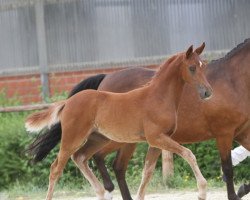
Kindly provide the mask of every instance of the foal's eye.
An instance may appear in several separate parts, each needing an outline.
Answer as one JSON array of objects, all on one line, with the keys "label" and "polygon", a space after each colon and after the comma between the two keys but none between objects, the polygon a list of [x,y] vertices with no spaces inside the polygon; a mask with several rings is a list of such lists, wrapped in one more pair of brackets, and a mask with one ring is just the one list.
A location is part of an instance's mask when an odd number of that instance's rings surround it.
[{"label": "foal's eye", "polygon": [[196,70],[196,66],[194,65],[193,65],[189,67],[189,72],[190,70],[191,74],[194,74]]}]

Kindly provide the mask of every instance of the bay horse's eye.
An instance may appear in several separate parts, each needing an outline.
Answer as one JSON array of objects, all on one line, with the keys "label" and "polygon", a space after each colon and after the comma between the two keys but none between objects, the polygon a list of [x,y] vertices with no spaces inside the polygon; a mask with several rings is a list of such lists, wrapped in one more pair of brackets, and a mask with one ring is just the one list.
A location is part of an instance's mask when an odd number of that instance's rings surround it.
[{"label": "bay horse's eye", "polygon": [[189,72],[190,70],[191,74],[194,74],[196,71],[196,67],[197,66],[193,65],[189,67]]}]

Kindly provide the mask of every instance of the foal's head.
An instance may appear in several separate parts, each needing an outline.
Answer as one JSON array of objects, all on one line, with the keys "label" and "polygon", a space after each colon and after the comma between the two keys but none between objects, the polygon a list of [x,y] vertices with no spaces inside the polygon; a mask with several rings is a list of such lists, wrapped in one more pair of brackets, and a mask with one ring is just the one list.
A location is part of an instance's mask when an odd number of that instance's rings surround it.
[{"label": "foal's head", "polygon": [[201,54],[205,47],[205,43],[202,44],[202,45],[193,51],[193,45],[188,48],[188,49],[184,54],[184,59],[182,69],[182,77],[184,81],[194,86],[197,90],[202,100],[203,99],[207,99],[212,96],[212,91],[211,87],[206,78],[204,74],[205,69],[207,65],[203,62],[199,56]]}]

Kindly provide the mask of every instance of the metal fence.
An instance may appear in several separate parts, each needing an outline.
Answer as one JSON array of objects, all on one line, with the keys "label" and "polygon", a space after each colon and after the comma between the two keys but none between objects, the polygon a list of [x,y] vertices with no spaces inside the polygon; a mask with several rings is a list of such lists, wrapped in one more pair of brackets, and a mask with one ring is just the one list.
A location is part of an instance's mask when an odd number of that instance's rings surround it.
[{"label": "metal fence", "polygon": [[192,44],[198,45],[205,40],[207,44],[206,51],[225,50],[230,49],[250,36],[250,0],[245,0],[0,0],[0,74],[32,73],[40,71],[45,74],[50,71],[83,69],[89,67],[104,67],[101,63],[114,64],[117,66],[124,61],[126,65],[131,64],[134,60],[144,64],[150,63],[155,56],[167,55],[182,50]]}]

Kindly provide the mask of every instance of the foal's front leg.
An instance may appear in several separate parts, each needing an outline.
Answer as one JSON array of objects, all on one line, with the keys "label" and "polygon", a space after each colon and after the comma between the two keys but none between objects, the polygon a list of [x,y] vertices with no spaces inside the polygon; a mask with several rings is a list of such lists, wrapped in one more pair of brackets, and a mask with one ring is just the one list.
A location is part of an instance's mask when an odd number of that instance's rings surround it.
[{"label": "foal's front leg", "polygon": [[[170,151],[179,155],[187,161],[191,167],[195,175],[197,182],[198,189],[199,193],[198,198],[199,200],[203,200],[206,199],[206,190],[207,182],[200,171],[200,170],[196,161],[196,158],[192,152],[192,151],[184,147],[172,139],[167,135],[162,133],[160,134],[154,134],[152,133],[157,133],[157,131],[151,132],[153,131],[149,132],[145,132],[145,135],[148,143],[153,147],[154,147],[165,150]],[[150,166],[145,165],[145,168],[150,167]],[[145,171],[148,169],[144,169]],[[143,184],[144,180],[142,180]]]},{"label": "foal's front leg", "polygon": [[151,147],[149,147],[145,160],[145,162],[142,177],[141,183],[138,190],[136,197],[136,200],[143,200],[145,197],[145,193],[146,187],[148,184],[150,180],[155,169],[156,164],[159,157],[162,151],[162,150],[157,148]]}]

